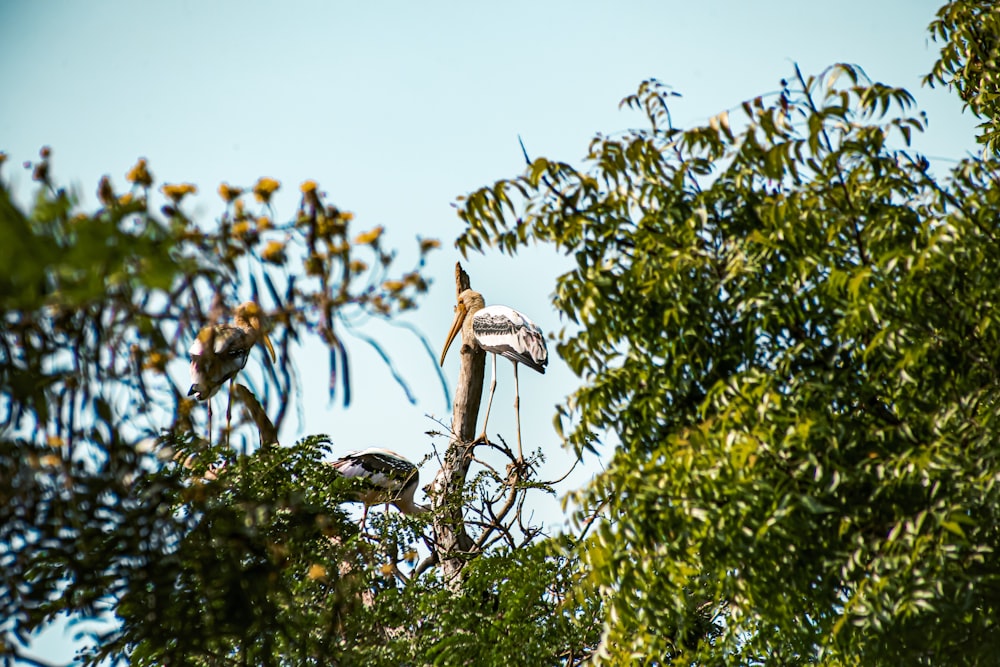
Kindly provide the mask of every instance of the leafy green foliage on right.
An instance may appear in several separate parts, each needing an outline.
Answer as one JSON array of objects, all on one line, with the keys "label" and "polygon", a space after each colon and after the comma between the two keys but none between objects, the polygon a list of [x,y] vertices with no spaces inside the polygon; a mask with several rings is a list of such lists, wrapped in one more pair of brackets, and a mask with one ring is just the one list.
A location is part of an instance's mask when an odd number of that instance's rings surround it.
[{"label": "leafy green foliage on right", "polygon": [[936,83],[952,86],[975,115],[983,120],[978,141],[985,145],[986,150],[996,155],[1000,149],[1000,7],[992,0],[953,0],[943,6],[929,27],[933,39],[943,43],[939,58],[924,81],[932,86]]},{"label": "leafy green foliage on right", "polygon": [[[699,128],[679,129],[671,125],[668,90],[650,80],[622,104],[645,112],[648,127],[592,141],[585,170],[539,158],[520,177],[473,192],[459,213],[470,225],[458,242],[461,249],[499,248],[507,253],[539,240],[573,254],[578,266],[559,278],[553,302],[576,327],[562,333],[559,353],[584,382],[559,411],[570,444],[582,452],[609,430],[622,442],[609,468],[577,497],[584,508],[609,508],[581,553],[593,571],[582,590],[608,598],[600,653],[612,663],[673,661],[677,664],[940,664],[941,657],[960,653],[974,664],[1000,652],[999,532],[1000,322],[995,296],[1000,279],[1000,165],[990,160],[965,160],[942,179],[905,147],[924,122],[907,91],[864,80],[857,69],[841,64],[814,78],[799,74],[772,98],[747,101],[737,119],[724,112]],[[720,622],[698,629],[706,614]]]}]

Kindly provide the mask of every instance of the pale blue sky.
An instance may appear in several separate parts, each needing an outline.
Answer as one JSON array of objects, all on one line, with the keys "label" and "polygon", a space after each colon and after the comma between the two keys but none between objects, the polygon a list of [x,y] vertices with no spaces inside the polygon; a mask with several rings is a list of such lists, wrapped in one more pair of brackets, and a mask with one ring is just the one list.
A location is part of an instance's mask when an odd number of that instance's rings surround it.
[{"label": "pale blue sky", "polygon": [[[645,78],[655,77],[684,95],[672,107],[675,123],[688,126],[776,87],[797,62],[807,75],[839,61],[860,64],[872,78],[911,89],[930,118],[929,132],[916,145],[930,155],[953,159],[974,148],[973,121],[949,92],[919,87],[937,52],[925,31],[939,3],[925,0],[842,1],[834,4],[791,0],[673,2],[319,2],[177,1],[173,2],[0,0],[0,148],[11,156],[3,173],[27,193],[31,182],[19,163],[36,158],[40,145],[52,146],[56,178],[77,184],[92,203],[98,178],[108,172],[119,189],[136,157],[146,156],[158,181],[194,181],[202,191],[192,208],[208,220],[222,210],[215,189],[220,182],[247,185],[266,174],[284,183],[275,205],[286,216],[294,211],[300,181],[315,178],[340,207],[355,212],[358,230],[384,224],[388,245],[400,248],[400,266],[410,265],[415,236],[441,238],[445,249],[431,255],[428,273],[436,283],[412,320],[439,350],[453,313],[453,264],[460,257],[450,244],[462,228],[452,206],[456,196],[523,170],[519,133],[532,155],[578,162],[592,136],[640,124],[640,119],[616,106]],[[425,415],[447,418],[448,412],[431,364],[412,338],[395,330],[377,326],[368,331],[385,342],[419,399],[411,407],[375,354],[359,341],[352,345],[354,404],[347,410],[326,401],[325,353],[307,347],[296,360],[305,370],[305,421],[285,429],[283,440],[326,431],[340,450],[382,445],[419,460],[431,445],[424,432],[436,427]],[[495,254],[465,261],[475,286],[489,302],[517,306],[548,332],[563,326],[548,301],[565,260],[541,248],[512,259]],[[561,360],[553,358],[546,376],[521,372],[522,419],[526,445],[542,446],[550,457],[544,473],[556,476],[569,465],[550,426],[554,408],[576,385]],[[513,385],[510,364],[503,361],[489,429],[513,438]],[[538,517],[550,524],[561,523],[558,501],[538,502]],[[564,492],[582,484],[598,464],[592,460],[560,487]],[[458,356],[452,352],[445,369],[452,383]],[[425,481],[437,470],[430,463],[422,471]]]}]

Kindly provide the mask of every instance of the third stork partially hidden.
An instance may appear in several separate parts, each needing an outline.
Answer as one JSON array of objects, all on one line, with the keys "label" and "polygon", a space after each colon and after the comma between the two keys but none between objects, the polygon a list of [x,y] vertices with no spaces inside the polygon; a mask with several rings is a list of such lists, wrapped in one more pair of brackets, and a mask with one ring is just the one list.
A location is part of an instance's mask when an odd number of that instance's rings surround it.
[{"label": "third stork partially hidden", "polygon": [[[271,356],[272,360],[276,359],[274,349],[263,327],[263,313],[256,303],[249,301],[236,306],[232,323],[207,326],[201,329],[189,350],[191,360],[190,371],[192,382],[188,394],[200,401],[209,401],[208,410],[209,441],[211,438],[211,405],[210,400],[227,380],[232,383],[239,371],[245,367],[251,350],[259,342],[263,342]],[[227,409],[227,430],[231,420],[231,397]]]},{"label": "third stork partially hidden", "polygon": [[481,438],[485,439],[489,415],[496,384],[496,358],[498,354],[512,361],[514,368],[515,390],[515,407],[519,456],[523,458],[521,444],[519,408],[518,363],[523,364],[544,375],[547,360],[547,349],[544,337],[539,327],[526,316],[518,311],[503,305],[486,306],[481,293],[466,289],[459,295],[454,321],[448,335],[440,361],[441,366],[455,336],[461,331],[464,344],[477,346],[493,355],[491,388]]},{"label": "third stork partially hidden", "polygon": [[365,505],[361,525],[365,524],[369,507],[378,504],[392,504],[405,514],[414,515],[428,512],[429,508],[414,501],[414,495],[419,483],[419,470],[414,464],[404,457],[390,450],[381,448],[370,448],[365,450],[350,452],[331,464],[342,476],[360,481],[358,488],[352,499]]}]

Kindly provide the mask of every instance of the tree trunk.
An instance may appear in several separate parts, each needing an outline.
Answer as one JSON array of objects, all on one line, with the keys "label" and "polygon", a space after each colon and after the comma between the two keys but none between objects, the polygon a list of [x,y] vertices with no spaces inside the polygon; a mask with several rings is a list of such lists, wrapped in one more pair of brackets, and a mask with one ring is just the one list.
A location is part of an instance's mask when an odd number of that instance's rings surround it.
[{"label": "tree trunk", "polygon": [[[462,498],[470,461],[467,454],[476,434],[477,419],[482,396],[485,370],[485,352],[470,341],[464,341],[464,332],[460,354],[460,369],[453,407],[453,418],[450,438],[442,466],[434,480],[432,498],[437,559],[442,570],[444,581],[454,590],[461,586],[460,572],[471,553],[473,542],[465,529]],[[456,296],[470,287],[469,275],[456,263]]]}]

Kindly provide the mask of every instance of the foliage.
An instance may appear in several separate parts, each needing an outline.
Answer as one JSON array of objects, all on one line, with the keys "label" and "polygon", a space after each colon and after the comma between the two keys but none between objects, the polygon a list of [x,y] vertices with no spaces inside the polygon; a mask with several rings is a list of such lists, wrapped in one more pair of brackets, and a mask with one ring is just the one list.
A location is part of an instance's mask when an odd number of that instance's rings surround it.
[{"label": "foliage", "polygon": [[[553,490],[533,474],[535,459],[521,460],[501,440],[477,453],[475,474],[452,499],[471,528],[460,587],[444,580],[433,566],[442,559],[428,520],[372,511],[364,531],[344,513],[354,488],[326,464],[333,447],[325,436],[308,437],[292,447],[281,446],[276,438],[297,382],[289,344],[315,333],[330,352],[331,378],[349,401],[346,332],[378,348],[378,342],[351,328],[347,313],[390,318],[410,308],[428,285],[419,270],[437,241],[422,239],[417,269],[390,278],[393,253],[383,248],[381,226],[353,236],[348,230],[353,216],[325,202],[315,182],[302,183],[300,208],[291,222],[275,225],[271,199],[279,183],[262,177],[252,189],[220,186],[226,208],[214,229],[202,230],[183,211],[194,185],[168,183],[159,189],[168,201],[158,216],[149,207],[153,179],[144,160],[128,171],[133,190],[119,196],[105,177],[97,190],[102,207],[94,213],[79,212],[74,195],[51,184],[48,148],[33,172],[41,186],[30,209],[22,209],[2,182],[0,198],[8,271],[0,280],[4,327],[0,340],[3,421],[0,457],[0,661],[37,663],[22,650],[31,632],[67,612],[76,620],[111,617],[112,623],[81,631],[95,642],[81,657],[85,664],[190,665],[301,664],[506,664],[512,655],[537,664],[579,665],[597,642],[596,603],[567,596],[581,565],[538,538],[542,532],[521,514],[528,492]],[[275,366],[265,356],[263,373],[244,372],[232,395],[247,413],[231,433],[202,435],[202,413],[173,379],[185,370],[187,344],[203,326],[222,320],[227,305],[248,297],[264,304],[280,354]],[[252,192],[261,207],[254,212],[244,202]]]},{"label": "foliage", "polygon": [[580,563],[556,554],[550,544],[536,543],[517,550],[499,550],[472,560],[463,572],[465,576],[460,591],[453,590],[436,576],[410,579],[409,584],[380,597],[371,611],[373,624],[383,626],[395,615],[400,626],[392,630],[383,645],[369,642],[351,657],[362,664],[393,666],[403,664],[500,666],[512,664],[567,665],[581,664],[597,641],[599,625],[596,621],[597,602],[593,599],[576,603],[570,594]]},{"label": "foliage", "polygon": [[[221,444],[209,449],[194,439],[168,438],[143,454],[169,463],[104,492],[101,515],[117,523],[97,525],[87,489],[75,485],[67,491],[77,512],[57,517],[38,517],[37,530],[59,527],[62,538],[29,560],[31,570],[6,574],[49,591],[49,601],[35,612],[56,614],[70,606],[95,611],[110,603],[119,622],[84,657],[87,664],[165,665],[318,664],[357,665],[458,664],[505,665],[513,658],[531,664],[579,664],[596,641],[595,601],[574,602],[569,594],[579,567],[542,542],[514,551],[497,551],[470,562],[463,587],[456,592],[431,571],[418,577],[411,568],[425,526],[423,521],[386,513],[370,518],[376,539],[364,534],[340,507],[350,492],[349,482],[321,463],[333,450],[330,441],[316,435],[290,447],[263,447],[249,456],[237,456],[232,448]],[[65,563],[71,563],[76,574],[61,597],[55,592],[66,587]]]},{"label": "foliage", "polygon": [[[581,553],[593,573],[581,591],[608,597],[601,653],[608,662],[731,664],[938,664],[943,656],[963,655],[969,663],[990,662],[997,652],[1000,566],[996,563],[1000,462],[995,455],[1000,404],[996,285],[1000,280],[1000,244],[994,223],[1000,214],[1000,165],[990,160],[964,160],[945,179],[932,176],[927,161],[904,148],[924,122],[906,91],[865,80],[856,68],[840,64],[817,77],[797,76],[774,96],[745,102],[738,122],[724,112],[703,126],[680,130],[671,124],[668,89],[649,80],[622,105],[644,111],[649,127],[592,141],[584,170],[540,157],[520,176],[471,193],[459,213],[470,225],[457,244],[464,250],[495,246],[511,254],[526,243],[545,242],[575,256],[577,267],[559,278],[553,304],[577,327],[562,333],[558,352],[584,381],[556,418],[578,452],[611,431],[621,442],[608,469],[577,497],[584,508],[608,509]],[[697,609],[721,621],[699,630]]]},{"label": "foliage", "polygon": [[[250,457],[237,457],[225,445],[206,450],[189,441],[167,441],[160,446],[187,465],[174,464],[136,479],[121,504],[147,505],[148,494],[157,494],[159,526],[124,527],[114,532],[118,538],[134,540],[112,578],[121,588],[114,610],[121,624],[95,647],[90,658],[95,663],[109,656],[127,664],[274,664],[277,654],[299,663],[338,657],[343,651],[341,637],[356,630],[350,623],[352,606],[360,606],[361,590],[379,583],[367,580],[364,553],[356,545],[357,528],[337,503],[346,499],[346,480],[337,479],[331,467],[319,463],[331,451],[328,440],[312,437],[292,447],[263,448]],[[334,598],[338,604],[318,605],[314,601]]]},{"label": "foliage", "polygon": [[930,26],[931,36],[944,43],[941,52],[925,82],[932,84],[937,83],[953,86],[971,111],[983,121],[978,139],[990,153],[996,154],[1000,149],[1000,65],[1000,6],[990,0],[953,0],[943,6]]},{"label": "foliage", "polygon": [[[351,237],[351,215],[326,202],[314,182],[303,183],[300,206],[292,222],[275,225],[270,200],[279,182],[265,178],[245,190],[224,184],[218,189],[227,206],[216,227],[203,231],[183,211],[195,188],[189,184],[166,184],[160,189],[167,201],[160,215],[152,211],[153,177],[142,159],[126,174],[132,189],[117,194],[106,176],[96,191],[102,207],[92,213],[81,211],[74,194],[53,184],[48,148],[32,169],[39,188],[28,210],[16,202],[8,185],[0,180],[0,227],[6,240],[0,252],[6,270],[0,280],[0,392],[0,620],[0,631],[21,638],[62,610],[93,616],[133,594],[143,577],[133,564],[150,558],[149,550],[167,549],[190,524],[163,513],[175,492],[189,481],[172,472],[148,487],[135,487],[136,481],[168,464],[149,453],[151,441],[163,432],[189,440],[204,412],[173,379],[186,363],[186,346],[202,326],[223,319],[227,304],[249,298],[264,304],[281,357],[261,375],[243,375],[261,386],[260,396],[279,427],[289,405],[297,370],[287,355],[290,343],[315,332],[330,350],[331,376],[349,397],[345,331],[377,346],[377,342],[348,327],[344,311],[385,318],[411,308],[428,283],[420,276],[424,255],[439,244],[421,240],[419,266],[397,277],[391,276],[393,253],[382,248],[381,227]],[[237,443],[249,452],[251,432],[243,430]],[[244,204],[252,192],[259,209]]]}]

